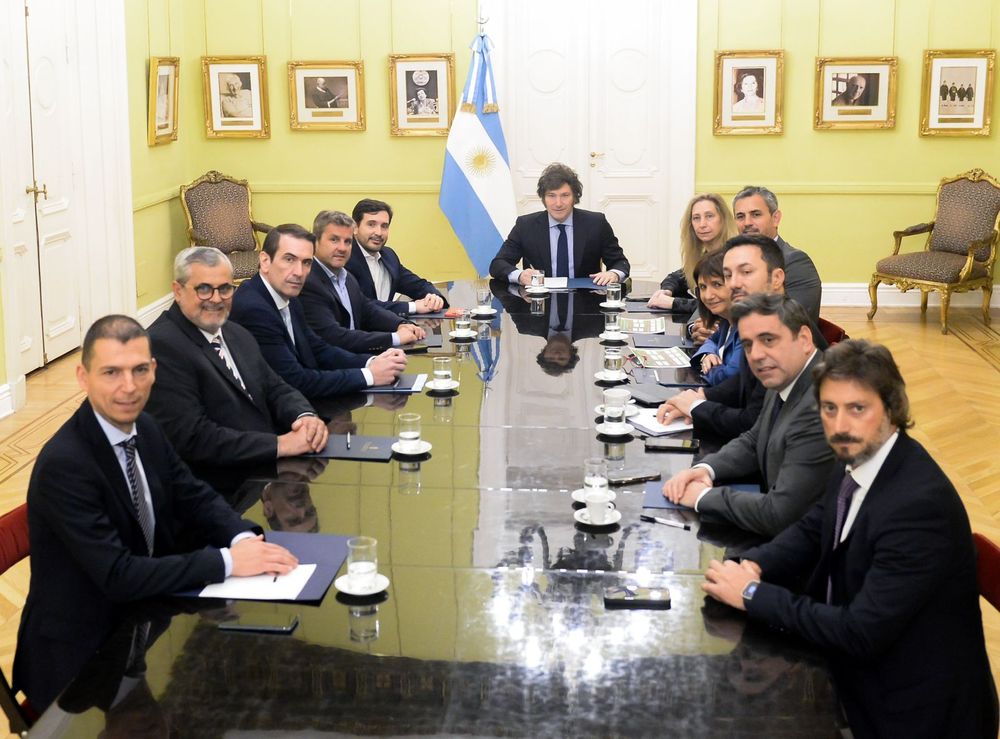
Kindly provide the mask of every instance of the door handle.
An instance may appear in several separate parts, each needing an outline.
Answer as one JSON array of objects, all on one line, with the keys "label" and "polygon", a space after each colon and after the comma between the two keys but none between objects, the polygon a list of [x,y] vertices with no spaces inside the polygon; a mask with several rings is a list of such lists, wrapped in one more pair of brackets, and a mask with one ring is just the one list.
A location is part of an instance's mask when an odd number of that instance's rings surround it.
[{"label": "door handle", "polygon": [[603,152],[597,152],[593,151],[591,152],[590,153],[590,157],[594,159],[599,158],[604,156],[606,154]]},{"label": "door handle", "polygon": [[32,186],[27,186],[25,189],[26,194],[33,194],[36,204],[40,194],[47,201],[47,185],[43,184],[42,188],[38,189],[36,180]]}]

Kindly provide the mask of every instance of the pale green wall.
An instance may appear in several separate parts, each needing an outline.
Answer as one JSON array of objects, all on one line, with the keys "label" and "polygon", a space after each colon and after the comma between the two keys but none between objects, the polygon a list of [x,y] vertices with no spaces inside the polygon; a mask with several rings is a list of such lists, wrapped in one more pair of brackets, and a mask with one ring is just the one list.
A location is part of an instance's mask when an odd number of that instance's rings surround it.
[{"label": "pale green wall", "polygon": [[[780,233],[791,243],[810,252],[824,282],[868,282],[876,260],[891,253],[893,230],[932,219],[936,184],[943,177],[978,167],[1000,176],[1000,151],[996,136],[959,138],[920,137],[918,133],[923,49],[994,49],[1000,39],[1000,0],[754,0],[700,0],[699,13],[696,191],[715,191],[730,197],[745,184],[765,184],[777,193],[783,215]],[[899,64],[896,128],[891,130],[819,131],[812,129],[815,57],[862,56],[898,56]],[[784,134],[779,136],[712,136],[714,65],[715,50],[785,49]],[[914,238],[907,250],[922,248],[922,241]]]}]

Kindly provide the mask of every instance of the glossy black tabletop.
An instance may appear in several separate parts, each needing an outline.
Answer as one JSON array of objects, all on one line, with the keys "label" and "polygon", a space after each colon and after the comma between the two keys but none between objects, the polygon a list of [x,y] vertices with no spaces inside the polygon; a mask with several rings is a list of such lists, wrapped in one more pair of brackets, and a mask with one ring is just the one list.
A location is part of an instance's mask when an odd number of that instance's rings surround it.
[{"label": "glossy black tabletop", "polygon": [[[665,477],[691,463],[690,455],[645,453],[641,438],[605,439],[595,433],[596,410],[603,389],[593,378],[603,362],[601,296],[577,292],[557,319],[555,294],[535,303],[494,282],[496,317],[476,325],[477,339],[460,345],[450,341],[451,319],[428,325],[445,336],[441,348],[411,356],[409,371],[430,373],[433,356],[452,355],[457,395],[382,396],[371,405],[361,396],[323,407],[334,431],[394,437],[402,411],[422,415],[422,435],[434,448],[421,463],[299,460],[244,483],[232,500],[253,521],[272,527],[377,538],[380,571],[391,583],[382,602],[351,606],[331,589],[321,605],[199,602],[157,604],[138,618],[149,634],[144,670],[131,669],[123,688],[121,670],[107,668],[111,646],[42,718],[32,735],[81,737],[108,734],[223,737],[250,731],[273,737],[297,731],[350,735],[547,736],[834,736],[840,723],[828,675],[812,649],[746,622],[744,615],[705,599],[700,587],[707,562],[749,541],[737,531],[699,527],[695,514],[663,513],[692,525],[691,531],[640,521],[643,483],[616,489],[620,523],[597,530],[575,522],[571,491],[581,487],[584,458],[603,455],[613,471],[658,471]],[[605,610],[603,589],[625,581],[670,591],[670,610]],[[297,614],[301,624],[292,636],[232,634],[215,627],[232,613]],[[475,305],[475,284],[458,282],[448,289],[451,305]],[[133,623],[125,622],[120,633],[133,634]],[[668,314],[668,331],[680,330]],[[551,330],[560,319],[566,331]]]}]

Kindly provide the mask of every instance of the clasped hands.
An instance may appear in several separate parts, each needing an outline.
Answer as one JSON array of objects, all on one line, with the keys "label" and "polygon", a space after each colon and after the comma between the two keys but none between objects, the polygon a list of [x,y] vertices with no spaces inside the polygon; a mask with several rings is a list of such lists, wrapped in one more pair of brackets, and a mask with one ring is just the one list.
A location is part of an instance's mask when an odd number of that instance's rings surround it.
[{"label": "clasped hands", "polygon": [[691,410],[695,401],[706,399],[703,389],[687,389],[666,401],[657,409],[657,423],[667,425],[679,419],[683,419],[690,423],[692,419]]},{"label": "clasped hands", "polygon": [[[621,281],[618,273],[610,270],[593,273],[588,275],[596,285],[601,286]],[[527,268],[518,273],[518,283],[525,286],[530,284],[532,275],[538,273],[538,270]]]},{"label": "clasped hands", "polygon": [[745,610],[745,604],[743,598],[743,591],[750,582],[760,581],[762,576],[761,566],[754,562],[746,559],[739,563],[729,559],[723,563],[713,559],[705,573],[706,582],[702,584],[702,589],[709,595],[717,600],[740,610]]},{"label": "clasped hands", "polygon": [[421,299],[414,301],[415,310],[418,314],[431,313],[436,312],[442,309],[444,305],[444,301],[442,297],[433,293],[429,293]]},{"label": "clasped hands", "polygon": [[663,485],[662,495],[673,503],[693,508],[701,492],[707,488],[711,488],[714,483],[707,469],[703,467],[695,467],[683,470],[672,477]]}]

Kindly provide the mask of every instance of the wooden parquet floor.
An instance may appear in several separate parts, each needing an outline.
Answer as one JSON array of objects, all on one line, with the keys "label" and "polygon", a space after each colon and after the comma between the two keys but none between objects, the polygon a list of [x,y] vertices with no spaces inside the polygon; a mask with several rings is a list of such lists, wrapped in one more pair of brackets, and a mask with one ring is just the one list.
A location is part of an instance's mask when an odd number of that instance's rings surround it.
[{"label": "wooden parquet floor", "polygon": [[[954,482],[967,508],[973,529],[1000,543],[1000,331],[983,325],[978,309],[952,309],[950,335],[940,335],[936,312],[932,310],[925,322],[917,309],[881,308],[874,322],[867,322],[864,308],[834,308],[824,310],[824,317],[842,326],[850,336],[881,342],[891,349],[906,380],[915,426],[911,434],[924,445]],[[83,396],[73,376],[79,355],[73,353],[28,378],[28,403],[24,409],[0,422],[0,511],[6,511],[23,502],[33,460],[43,444],[76,408]],[[0,667],[9,676],[12,662],[18,621],[28,587],[28,569],[26,561],[0,577]],[[995,679],[1000,685],[1000,614],[982,600],[987,642]]]}]

